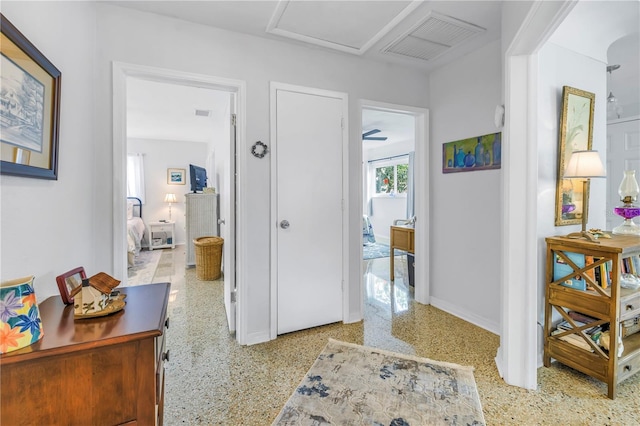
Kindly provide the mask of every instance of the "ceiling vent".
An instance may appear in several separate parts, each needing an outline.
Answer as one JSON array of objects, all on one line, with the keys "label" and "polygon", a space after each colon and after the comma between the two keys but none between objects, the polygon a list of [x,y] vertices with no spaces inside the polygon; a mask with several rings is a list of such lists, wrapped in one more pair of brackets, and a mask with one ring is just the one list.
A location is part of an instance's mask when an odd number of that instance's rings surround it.
[{"label": "ceiling vent", "polygon": [[483,28],[448,16],[431,12],[428,16],[413,27],[407,32],[382,49],[382,53],[387,53],[425,60],[432,60],[444,53],[448,50],[468,39],[487,31]]},{"label": "ceiling vent", "polygon": [[197,109],[195,111],[195,115],[201,117],[209,117],[211,114],[211,110],[207,110]]}]

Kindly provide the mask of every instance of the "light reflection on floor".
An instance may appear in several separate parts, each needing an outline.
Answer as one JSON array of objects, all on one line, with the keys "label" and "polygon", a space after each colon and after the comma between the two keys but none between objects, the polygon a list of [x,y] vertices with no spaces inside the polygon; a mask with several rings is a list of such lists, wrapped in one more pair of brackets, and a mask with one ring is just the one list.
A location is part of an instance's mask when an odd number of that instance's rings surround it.
[{"label": "light reflection on floor", "polygon": [[405,256],[396,256],[395,261],[395,279],[392,283],[389,279],[389,275],[390,265],[389,258],[383,258],[367,260],[363,261],[364,271],[365,297],[368,304],[376,305],[380,308],[385,308],[390,317],[408,310],[410,298],[413,298],[413,288],[409,286],[408,279],[407,261]]}]

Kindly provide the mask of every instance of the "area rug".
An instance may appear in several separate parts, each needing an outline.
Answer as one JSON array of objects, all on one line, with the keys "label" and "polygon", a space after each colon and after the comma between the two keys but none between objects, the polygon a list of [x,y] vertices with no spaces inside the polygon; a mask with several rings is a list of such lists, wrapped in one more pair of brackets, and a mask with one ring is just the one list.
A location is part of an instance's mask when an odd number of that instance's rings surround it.
[{"label": "area rug", "polygon": [[398,426],[429,425],[485,425],[484,418],[473,374],[473,368],[401,354],[329,339],[328,343],[316,360],[304,379],[287,402],[272,425],[386,425]]},{"label": "area rug", "polygon": [[128,269],[128,274],[127,283],[121,285],[126,286],[133,286],[152,283],[154,275],[158,266],[158,264],[162,254],[162,250],[155,250],[151,251],[147,250],[143,250],[134,258],[134,266]]},{"label": "area rug", "polygon": [[[390,255],[390,249],[389,245],[384,244],[380,243],[369,243],[364,245],[363,246],[363,260],[367,260],[371,259],[389,257]],[[395,255],[398,256],[406,254],[406,252],[401,250],[395,250]]]}]

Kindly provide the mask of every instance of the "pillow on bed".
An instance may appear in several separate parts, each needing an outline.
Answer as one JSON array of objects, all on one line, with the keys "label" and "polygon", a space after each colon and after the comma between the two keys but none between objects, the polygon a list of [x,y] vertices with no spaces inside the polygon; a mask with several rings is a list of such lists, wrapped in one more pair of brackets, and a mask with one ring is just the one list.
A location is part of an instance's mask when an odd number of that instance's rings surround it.
[{"label": "pillow on bed", "polygon": [[130,200],[127,200],[127,219],[131,219],[135,216],[133,214],[134,206],[134,202]]}]

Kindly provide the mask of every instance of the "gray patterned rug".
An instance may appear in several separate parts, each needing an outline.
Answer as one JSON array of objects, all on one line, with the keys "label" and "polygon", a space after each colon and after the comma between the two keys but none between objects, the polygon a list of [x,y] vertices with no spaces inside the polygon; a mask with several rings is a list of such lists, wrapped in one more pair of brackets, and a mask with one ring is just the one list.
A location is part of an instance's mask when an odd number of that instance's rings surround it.
[{"label": "gray patterned rug", "polygon": [[141,250],[134,260],[134,266],[128,268],[128,275],[127,282],[120,285],[125,286],[135,286],[143,284],[148,284],[153,282],[153,278],[159,263],[163,250],[155,250],[151,251],[147,250]]},{"label": "gray patterned rug", "polygon": [[[389,245],[384,244],[380,243],[368,243],[363,246],[363,260],[367,260],[371,259],[389,257],[390,255],[390,249]],[[406,252],[401,250],[395,249],[395,256],[398,256],[406,254]]]},{"label": "gray patterned rug", "polygon": [[329,339],[328,343],[320,354],[302,382],[294,392],[272,425],[374,425],[379,426],[446,425],[485,425],[484,418],[473,374],[473,368],[375,349]]}]

